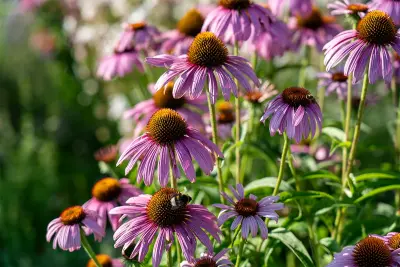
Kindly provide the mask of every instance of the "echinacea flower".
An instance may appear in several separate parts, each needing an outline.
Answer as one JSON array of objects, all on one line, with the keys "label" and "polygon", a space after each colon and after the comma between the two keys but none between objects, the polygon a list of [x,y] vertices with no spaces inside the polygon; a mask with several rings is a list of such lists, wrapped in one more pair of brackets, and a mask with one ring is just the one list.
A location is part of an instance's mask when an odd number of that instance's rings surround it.
[{"label": "echinacea flower", "polygon": [[33,11],[41,6],[47,0],[21,0],[19,3],[19,7],[20,11],[24,12],[28,12]]},{"label": "echinacea flower", "polygon": [[[235,116],[233,106],[230,102],[225,102],[225,101],[217,104],[217,122],[218,136],[223,140],[229,139],[232,135],[232,129],[235,123]],[[210,128],[210,133],[212,132]]]},{"label": "echinacea flower", "polygon": [[116,47],[116,51],[121,52],[128,50],[134,47],[137,51],[146,50],[152,47],[160,34],[157,28],[148,24],[144,22],[139,22],[137,23],[125,23],[123,26],[124,30],[119,39]]},{"label": "echinacea flower", "polygon": [[173,172],[175,177],[180,177],[180,172],[177,163],[177,157],[188,179],[193,183],[196,178],[195,170],[192,161],[192,157],[196,160],[200,167],[206,174],[210,174],[214,167],[215,159],[214,152],[222,158],[224,156],[217,146],[208,139],[204,137],[196,130],[188,126],[186,122],[179,113],[171,109],[160,109],[151,117],[146,127],[146,133],[136,138],[122,154],[116,165],[120,164],[125,160],[130,160],[124,172],[129,173],[140,157],[141,161],[138,171],[137,179],[138,183],[143,179],[146,185],[150,185],[153,181],[157,159],[158,161],[158,179],[161,186],[166,186],[168,182],[170,164],[172,166]]},{"label": "echinacea flower", "polygon": [[265,31],[272,27],[271,22],[275,19],[272,14],[271,11],[249,0],[219,0],[219,6],[209,13],[206,18],[203,25],[202,31],[209,31],[214,33],[226,43],[234,44],[240,41],[245,41],[249,39],[253,40],[260,32]]},{"label": "echinacea flower", "polygon": [[332,3],[330,3],[326,6],[330,9],[332,9],[331,14],[334,15],[351,15],[356,14],[360,17],[367,13],[369,9],[368,5],[361,3],[352,3],[348,0],[344,0],[340,1],[336,1]]},{"label": "echinacea flower", "polygon": [[393,59],[394,76],[395,77],[397,82],[399,83],[400,81],[400,55],[396,52],[394,52],[393,57],[394,61]]},{"label": "echinacea flower", "polygon": [[113,145],[109,145],[111,146],[108,146],[101,148],[94,153],[94,157],[96,161],[102,161],[107,163],[112,162],[116,159],[118,152],[117,146]]},{"label": "echinacea flower", "polygon": [[269,127],[271,135],[275,135],[276,132],[282,135],[285,130],[289,138],[295,140],[298,144],[304,137],[304,139],[308,138],[311,132],[311,138],[315,137],[316,129],[322,130],[322,113],[320,108],[315,99],[309,91],[303,88],[296,87],[292,87],[286,89],[269,103],[262,116],[261,121],[265,123],[265,121],[268,117],[272,116]]},{"label": "echinacea flower", "polygon": [[290,29],[294,31],[293,36],[293,41],[295,48],[299,48],[302,45],[306,45],[316,47],[320,51],[322,51],[324,45],[340,32],[341,28],[339,24],[335,23],[336,22],[334,17],[328,16],[323,15],[318,8],[313,8],[311,13],[307,14],[299,14],[295,17],[290,18],[288,24]]},{"label": "echinacea flower", "polygon": [[129,50],[122,51],[120,52],[114,51],[114,53],[101,59],[97,72],[97,76],[101,77],[105,80],[110,80],[116,76],[123,77],[127,74],[133,71],[134,66],[141,72],[145,71],[141,62],[139,55],[136,50],[132,49]]},{"label": "echinacea flower", "polygon": [[135,122],[135,128],[134,135],[135,137],[142,133],[149,121],[152,115],[157,111],[163,108],[169,108],[178,112],[189,125],[197,129],[203,128],[204,124],[200,112],[207,112],[206,99],[205,94],[196,99],[191,99],[183,97],[177,99],[173,97],[172,91],[173,93],[174,82],[170,82],[163,88],[157,91],[154,88],[154,84],[150,84],[148,87],[153,96],[152,98],[141,102],[137,104],[132,108],[128,110],[124,113],[124,118],[132,118]]},{"label": "echinacea flower", "polygon": [[319,79],[318,86],[319,91],[320,90],[325,87],[325,92],[327,96],[334,92],[338,95],[339,99],[345,99],[346,95],[347,95],[348,77],[344,74],[342,70],[337,70],[339,71],[332,71],[320,73],[317,74],[317,78]]},{"label": "echinacea flower", "polygon": [[124,204],[131,197],[137,196],[142,193],[139,189],[130,184],[128,179],[125,178],[118,180],[114,178],[107,177],[102,179],[95,183],[92,189],[92,198],[86,202],[82,207],[96,212],[98,215],[97,221],[100,226],[105,229],[106,228],[107,218],[108,218],[114,232],[119,225],[119,216],[113,216],[108,213],[113,208]]},{"label": "echinacea flower", "polygon": [[[311,0],[289,0],[289,10],[291,15],[307,14],[311,13],[313,5],[313,1]],[[268,4],[275,15],[280,16],[282,15],[284,9],[284,5],[285,1],[283,0],[268,0]]]},{"label": "echinacea flower", "polygon": [[49,243],[54,235],[53,244],[53,249],[56,249],[57,245],[64,250],[68,250],[71,252],[80,249],[81,245],[81,239],[80,234],[81,226],[87,234],[94,232],[95,240],[101,241],[105,234],[104,229],[97,224],[97,214],[90,210],[84,208],[80,206],[72,206],[63,211],[59,217],[55,219],[50,222],[47,229],[46,239]]},{"label": "echinacea flower", "polygon": [[389,15],[393,20],[396,25],[399,26],[400,24],[400,2],[397,0],[372,0],[369,4],[371,8],[371,9],[375,9],[383,11]]},{"label": "echinacea flower", "polygon": [[209,266],[214,267],[228,267],[233,265],[233,264],[225,254],[227,253],[228,249],[224,249],[215,255],[213,254],[215,253],[202,253],[200,258],[195,259],[191,261],[185,261],[180,264],[180,267],[205,267]]},{"label": "echinacea flower", "polygon": [[[101,266],[106,267],[124,267],[124,264],[118,259],[113,259],[109,256],[105,254],[100,254],[96,255],[96,258],[101,265]],[[97,267],[96,263],[92,260],[94,259],[90,259],[87,264],[86,267]]]},{"label": "echinacea flower", "polygon": [[372,236],[368,236],[370,237],[365,238],[359,242],[354,246],[349,246],[345,247],[342,251],[334,255],[334,260],[326,267],[367,267],[371,266],[398,267],[400,264],[400,256],[398,256],[400,249],[395,250],[391,251],[390,247],[380,238]]},{"label": "echinacea flower", "polygon": [[347,76],[354,75],[353,83],[357,82],[362,78],[368,63],[369,75],[369,83],[375,83],[378,79],[382,77],[386,83],[390,83],[392,76],[391,58],[387,47],[392,47],[396,52],[400,52],[400,35],[392,19],[387,14],[382,11],[375,10],[368,13],[359,21],[355,30],[347,30],[342,32],[336,36],[328,43],[324,46],[325,54],[324,65],[325,63],[327,71],[338,64],[347,56],[348,56],[344,69],[344,74]]},{"label": "echinacea flower", "polygon": [[136,243],[135,247],[130,255],[130,258],[137,256],[138,261],[142,262],[148,251],[149,247],[155,238],[156,239],[153,250],[152,259],[152,266],[158,267],[164,252],[172,247],[169,244],[173,242],[175,233],[186,260],[192,261],[197,245],[197,239],[202,242],[210,253],[214,250],[210,239],[207,234],[208,233],[220,243],[220,230],[217,225],[215,216],[204,207],[200,205],[188,204],[191,198],[171,188],[162,188],[152,196],[150,195],[142,195],[132,198],[127,201],[128,206],[117,207],[112,210],[111,214],[126,216],[128,220],[120,226],[114,234],[114,238],[115,242],[114,247],[119,247],[123,246],[123,253],[132,243]]},{"label": "echinacea flower", "polygon": [[386,243],[388,247],[389,245],[389,249],[393,251],[394,250],[399,250],[400,248],[400,233],[396,232],[391,232],[382,237],[380,237],[383,241],[384,239],[385,245]]},{"label": "echinacea flower", "polygon": [[267,80],[259,87],[254,87],[244,95],[244,99],[253,104],[260,104],[262,103],[268,99],[278,94],[278,92],[275,88],[275,86],[271,82]]},{"label": "echinacea flower", "polygon": [[195,37],[200,33],[204,22],[204,17],[200,10],[196,9],[191,9],[181,18],[177,25],[175,30],[168,31],[162,34],[161,39],[163,40],[161,46],[161,51],[164,53],[170,53],[178,56],[187,53],[190,46]]},{"label": "echinacea flower", "polygon": [[243,239],[247,239],[250,233],[255,238],[259,229],[262,240],[268,238],[268,230],[263,219],[261,218],[265,217],[276,221],[277,223],[279,217],[275,211],[283,209],[285,206],[281,203],[274,203],[279,200],[279,196],[273,196],[265,197],[258,201],[255,195],[250,195],[247,199],[244,194],[244,187],[240,184],[236,184],[236,191],[231,185],[229,187],[234,196],[234,199],[228,196],[225,192],[221,192],[222,196],[228,201],[231,206],[223,204],[214,204],[213,206],[222,209],[218,217],[218,223],[221,227],[229,218],[235,218],[230,228],[233,231],[241,224],[241,234]]},{"label": "echinacea flower", "polygon": [[247,81],[247,77],[251,79],[258,87],[259,81],[248,61],[242,57],[229,55],[228,50],[223,42],[211,32],[204,32],[197,35],[193,41],[188,51],[187,55],[176,56],[168,55],[161,55],[147,58],[146,61],[150,64],[160,67],[167,67],[169,70],[160,77],[155,86],[156,91],[162,88],[175,77],[179,76],[174,85],[173,94],[173,98],[180,98],[185,95],[192,99],[200,96],[207,79],[212,102],[215,103],[218,96],[218,79],[225,100],[229,100],[231,91],[237,98],[238,94],[238,88],[233,78],[236,78],[241,85],[247,90],[251,90],[251,84]]}]

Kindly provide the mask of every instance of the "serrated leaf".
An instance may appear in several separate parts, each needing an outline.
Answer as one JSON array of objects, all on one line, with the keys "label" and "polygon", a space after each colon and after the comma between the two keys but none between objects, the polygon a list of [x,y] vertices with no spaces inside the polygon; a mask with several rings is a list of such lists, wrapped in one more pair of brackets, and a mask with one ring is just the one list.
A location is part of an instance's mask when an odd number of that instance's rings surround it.
[{"label": "serrated leaf", "polygon": [[365,194],[354,201],[354,203],[358,203],[366,199],[374,196],[381,193],[388,191],[396,190],[400,189],[400,184],[396,185],[391,185],[375,189]]},{"label": "serrated leaf", "polygon": [[303,266],[307,267],[311,267],[315,266],[307,250],[301,241],[291,232],[283,228],[277,228],[279,229],[274,229],[269,235],[270,238],[275,239],[280,241],[293,252],[303,265]]},{"label": "serrated leaf", "polygon": [[[246,193],[248,193],[268,187],[269,188],[275,188],[277,180],[277,178],[275,177],[266,177],[264,178],[258,179],[252,182],[248,183],[246,187],[245,188]],[[293,191],[293,188],[285,181],[281,181],[280,188],[278,188],[282,191]]]}]

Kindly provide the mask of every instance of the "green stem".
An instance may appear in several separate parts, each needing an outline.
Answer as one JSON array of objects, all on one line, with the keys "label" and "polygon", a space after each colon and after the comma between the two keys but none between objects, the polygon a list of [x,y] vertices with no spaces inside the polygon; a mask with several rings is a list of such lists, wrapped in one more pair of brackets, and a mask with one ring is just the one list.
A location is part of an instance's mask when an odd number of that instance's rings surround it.
[{"label": "green stem", "polygon": [[172,267],[173,263],[172,265],[172,256],[171,247],[167,252],[167,265],[168,267]]},{"label": "green stem", "polygon": [[299,178],[296,172],[293,162],[293,157],[291,152],[290,145],[288,147],[288,151],[287,153],[289,169],[290,169],[291,173],[295,180],[295,183],[296,191],[301,191],[301,188]]},{"label": "green stem", "polygon": [[[210,119],[212,130],[212,139],[214,143],[218,146],[218,138],[217,127],[216,118],[215,105],[212,103],[210,93],[208,89],[206,89],[206,93],[208,102],[208,106],[210,115]],[[218,155],[215,153],[216,160],[217,174],[219,189],[220,192],[224,192],[224,183],[222,175],[221,167]],[[225,199],[223,198],[221,194],[220,195],[221,203],[225,203]]]},{"label": "green stem", "polygon": [[[238,95],[238,96],[235,100],[235,121],[236,125],[235,138],[236,146],[235,150],[236,162],[236,184],[241,183],[240,178],[240,146],[238,145],[240,141],[240,129],[241,125],[240,106],[240,95]],[[239,46],[238,42],[236,42],[234,48],[234,55],[238,57],[239,51]],[[235,82],[238,90],[239,92],[239,84],[237,79],[235,79]]]},{"label": "green stem", "polygon": [[242,238],[242,239],[239,246],[239,250],[236,261],[235,266],[235,267],[239,267],[240,263],[244,248],[245,243],[245,239]]},{"label": "green stem", "polygon": [[253,131],[254,124],[255,112],[255,108],[253,103],[249,103],[250,107],[249,105],[249,112],[248,129],[247,136],[251,136],[251,134]]},{"label": "green stem", "polygon": [[178,188],[177,183],[177,179],[174,177],[173,172],[172,162],[170,162],[170,176],[171,188],[175,189],[176,191]]},{"label": "green stem", "polygon": [[[352,107],[352,98],[353,94],[352,89],[352,76],[351,74],[348,78],[347,95],[346,107],[344,125],[344,133],[345,133],[343,142],[347,142],[349,139],[349,134],[351,121]],[[342,192],[343,192],[347,182],[346,173],[346,166],[347,162],[348,152],[347,148],[344,146],[342,150]]]},{"label": "green stem", "polygon": [[313,229],[312,224],[310,221],[308,224],[308,229],[310,240],[311,245],[312,253],[314,259],[315,267],[319,267],[320,265],[319,258],[318,245],[318,241]]},{"label": "green stem", "polygon": [[298,86],[300,87],[304,87],[306,82],[306,70],[309,65],[311,54],[311,47],[309,46],[305,46],[305,55],[301,63],[301,67],[299,77]]},{"label": "green stem", "polygon": [[80,234],[81,242],[82,246],[90,258],[93,260],[97,267],[102,267],[102,266],[97,259],[96,255],[94,252],[87,239],[85,233],[81,227],[80,230]]},{"label": "green stem", "polygon": [[272,195],[274,196],[278,194],[280,185],[281,184],[284,172],[284,168],[287,154],[288,153],[289,145],[289,140],[286,133],[284,133],[284,142],[281,159],[280,164],[277,181],[274,189]]},{"label": "green stem", "polygon": [[229,247],[232,248],[237,237],[240,232],[241,226],[238,226],[236,230],[235,231],[234,237]]}]

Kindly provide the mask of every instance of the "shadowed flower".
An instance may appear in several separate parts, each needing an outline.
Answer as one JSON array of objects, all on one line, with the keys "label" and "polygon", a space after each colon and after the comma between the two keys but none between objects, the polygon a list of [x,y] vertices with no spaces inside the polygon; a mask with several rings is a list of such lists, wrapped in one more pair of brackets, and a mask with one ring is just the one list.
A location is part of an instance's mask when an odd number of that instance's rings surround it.
[{"label": "shadowed flower", "polygon": [[259,104],[276,95],[278,92],[275,88],[275,86],[271,82],[267,80],[258,88],[259,87],[253,87],[251,91],[247,92],[244,96],[245,99],[249,102],[255,104]]},{"label": "shadowed flower", "polygon": [[354,246],[349,246],[345,247],[342,251],[334,255],[334,260],[326,267],[365,267],[374,266],[397,267],[400,265],[400,257],[397,255],[400,251],[399,249],[392,251],[387,244],[380,238],[372,236],[368,236],[370,237],[365,238],[359,242]]},{"label": "shadowed flower", "polygon": [[157,37],[160,35],[159,31],[153,26],[149,25],[144,22],[137,23],[125,23],[123,26],[124,30],[120,37],[116,47],[116,51],[121,52],[128,50],[135,47],[137,51],[143,50],[147,50],[153,46]]},{"label": "shadowed flower", "polygon": [[251,194],[248,199],[244,197],[244,187],[240,184],[236,184],[236,191],[231,185],[229,187],[236,200],[235,200],[228,196],[225,192],[221,192],[222,196],[228,201],[231,206],[222,204],[214,204],[213,206],[222,209],[218,217],[218,223],[221,227],[229,218],[235,218],[230,228],[233,232],[241,223],[241,233],[243,238],[246,240],[250,233],[255,238],[259,229],[262,240],[268,238],[268,230],[262,216],[276,221],[277,223],[279,217],[275,211],[283,209],[284,205],[281,203],[274,203],[279,200],[279,196],[275,196],[265,197],[259,201],[257,201],[257,197]]},{"label": "shadowed flower", "polygon": [[306,45],[316,47],[320,51],[322,51],[323,46],[337,34],[340,32],[341,28],[339,24],[336,24],[335,18],[330,16],[325,16],[321,13],[319,9],[313,8],[312,12],[309,15],[299,14],[295,17],[290,18],[288,24],[290,29],[294,31],[293,36],[293,42],[296,49],[302,45]]},{"label": "shadowed flower", "polygon": [[341,1],[336,1],[332,3],[330,3],[326,6],[330,9],[332,9],[331,14],[336,16],[339,15],[351,15],[356,14],[360,16],[360,17],[364,16],[364,14],[368,12],[369,8],[368,5],[367,5],[360,3],[352,3],[348,0],[343,0]]},{"label": "shadowed flower", "polygon": [[219,0],[219,6],[209,13],[206,18],[202,30],[205,31],[209,31],[214,33],[224,41],[224,42],[232,44],[239,41],[253,40],[261,31],[266,31],[272,27],[271,22],[275,19],[272,14],[271,11],[249,0]]},{"label": "shadowed flower", "polygon": [[218,86],[217,77],[224,97],[228,102],[231,91],[237,98],[238,94],[238,88],[233,78],[236,78],[241,85],[247,90],[251,90],[251,84],[247,81],[247,77],[251,79],[258,87],[259,81],[250,64],[245,58],[237,56],[232,56],[228,54],[228,50],[223,42],[211,32],[204,32],[197,35],[191,45],[187,54],[179,56],[165,55],[161,55],[147,58],[146,61],[150,64],[160,67],[167,67],[169,70],[160,77],[155,86],[156,91],[162,88],[170,81],[176,77],[179,76],[174,85],[173,92],[173,98],[180,98],[185,95],[192,99],[197,98],[201,95],[205,83],[207,79],[212,102],[215,103],[218,96]]},{"label": "shadowed flower", "polygon": [[101,148],[94,153],[94,157],[96,161],[102,161],[107,163],[112,162],[116,159],[118,153],[117,146],[113,145],[109,146],[108,146]]},{"label": "shadowed flower", "polygon": [[320,131],[322,127],[322,114],[320,108],[315,99],[307,89],[296,87],[292,87],[286,89],[269,103],[262,116],[261,121],[265,123],[265,121],[268,117],[272,116],[269,127],[272,137],[277,132],[281,135],[286,130],[288,137],[295,140],[298,144],[304,137],[304,139],[308,138],[311,132],[311,138],[315,137],[317,127]]},{"label": "shadowed flower", "polygon": [[81,241],[80,232],[81,227],[85,230],[86,234],[94,233],[95,240],[101,241],[105,234],[104,229],[97,224],[97,214],[80,206],[72,206],[63,211],[59,217],[55,219],[50,222],[47,229],[46,239],[49,243],[54,235],[53,244],[53,249],[56,249],[57,245],[64,250],[68,250],[71,252],[80,249],[81,245]]},{"label": "shadowed flower", "polygon": [[320,73],[317,74],[317,78],[319,79],[318,86],[319,91],[320,90],[325,87],[325,93],[327,96],[334,92],[336,92],[340,100],[341,99],[345,99],[345,98],[347,94],[348,78],[345,74],[344,76],[343,70],[339,70],[334,72],[332,71],[328,72]]},{"label": "shadowed flower", "polygon": [[124,172],[128,174],[141,156],[142,158],[138,171],[137,180],[138,184],[143,178],[145,185],[150,185],[153,181],[157,160],[159,157],[158,166],[158,179],[161,186],[167,186],[170,166],[171,164],[173,171],[175,177],[180,177],[180,172],[177,163],[176,155],[188,179],[193,183],[196,178],[195,170],[192,161],[192,157],[196,160],[200,167],[206,174],[210,174],[214,167],[215,161],[214,153],[217,153],[223,159],[223,155],[217,146],[208,139],[204,137],[196,130],[187,125],[186,121],[176,111],[169,109],[161,109],[155,112],[148,122],[146,129],[146,133],[135,139],[123,153],[117,163],[117,165],[121,164],[124,160],[130,160]]},{"label": "shadowed flower", "polygon": [[371,9],[375,9],[380,10],[385,12],[393,19],[394,23],[398,26],[400,25],[400,2],[397,0],[372,0],[369,4]]},{"label": "shadowed flower", "polygon": [[94,185],[92,189],[92,195],[93,197],[84,204],[83,207],[84,208],[95,211],[98,215],[97,221],[100,226],[105,229],[107,221],[107,216],[114,232],[119,225],[119,216],[113,216],[108,213],[113,208],[124,204],[131,197],[137,196],[142,193],[139,189],[130,184],[128,179],[124,178],[119,180],[112,178],[103,178]]},{"label": "shadowed flower", "polygon": [[[118,259],[113,259],[109,256],[105,254],[99,254],[95,256],[97,257],[96,258],[101,265],[103,267],[124,267],[124,264]],[[87,264],[86,267],[97,267],[96,263],[92,260],[94,259],[90,259]]]},{"label": "shadowed flower", "polygon": [[150,195],[142,195],[132,198],[127,201],[128,206],[117,207],[112,210],[110,214],[122,215],[128,219],[125,223],[120,226],[114,234],[114,238],[115,242],[114,247],[119,247],[123,246],[123,253],[132,243],[136,242],[135,247],[130,255],[130,258],[137,256],[139,262],[143,261],[153,240],[156,238],[152,255],[152,266],[158,267],[162,258],[164,251],[169,250],[176,234],[185,259],[191,261],[195,252],[197,244],[196,238],[207,247],[208,252],[213,252],[213,246],[207,234],[208,233],[220,243],[220,231],[216,223],[216,217],[204,207],[200,205],[187,204],[191,198],[171,188],[162,188],[152,196]]},{"label": "shadowed flower", "polygon": [[233,265],[233,264],[225,254],[227,253],[228,249],[222,249],[218,254],[214,255],[214,253],[202,253],[200,258],[195,259],[191,261],[185,261],[180,264],[180,267],[228,267]]},{"label": "shadowed flower", "polygon": [[134,66],[141,72],[145,71],[139,57],[138,53],[135,50],[131,49],[120,52],[115,51],[112,55],[104,57],[100,62],[97,72],[97,75],[105,80],[110,80],[116,76],[123,77],[127,74],[133,71]]},{"label": "shadowed flower", "polygon": [[161,51],[164,53],[170,53],[175,55],[179,55],[186,54],[191,44],[194,39],[201,31],[204,21],[204,17],[200,11],[196,9],[191,9],[184,15],[178,23],[175,30],[173,30],[163,33],[161,37],[163,40],[161,46]]},{"label": "shadowed flower", "polygon": [[368,13],[358,22],[356,30],[347,30],[340,33],[331,41],[324,46],[325,54],[324,63],[328,71],[333,67],[340,63],[346,56],[349,56],[344,67],[344,74],[347,76],[354,75],[353,83],[358,82],[362,77],[369,61],[369,83],[375,83],[378,79],[382,77],[386,83],[390,83],[392,76],[391,58],[387,47],[391,47],[398,52],[400,52],[400,36],[391,18],[385,12],[375,10]]},{"label": "shadowed flower", "polygon": [[135,122],[135,128],[134,135],[135,137],[142,133],[149,121],[152,115],[157,111],[163,108],[169,108],[178,112],[190,126],[199,129],[205,128],[200,112],[203,113],[208,111],[206,104],[206,97],[203,95],[196,99],[189,99],[185,97],[175,99],[172,94],[174,85],[174,82],[170,82],[163,88],[157,91],[154,88],[154,84],[148,85],[149,91],[154,95],[151,99],[143,101],[137,104],[132,108],[128,110],[124,113],[124,118],[132,118]]}]

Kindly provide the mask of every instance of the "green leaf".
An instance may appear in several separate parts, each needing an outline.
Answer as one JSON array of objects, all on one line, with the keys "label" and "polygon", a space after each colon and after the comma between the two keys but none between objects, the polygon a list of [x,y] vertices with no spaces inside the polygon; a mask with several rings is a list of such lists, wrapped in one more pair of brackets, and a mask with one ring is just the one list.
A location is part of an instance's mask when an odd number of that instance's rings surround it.
[{"label": "green leaf", "polygon": [[270,238],[275,239],[280,241],[291,250],[305,267],[311,267],[315,266],[307,250],[301,241],[291,232],[283,228],[277,228],[279,229],[274,229],[269,235]]},{"label": "green leaf", "polygon": [[334,204],[331,206],[318,210],[315,214],[315,216],[320,216],[327,213],[328,212],[337,208],[342,207],[346,207],[346,208],[354,206],[355,205],[350,204],[346,204],[342,203],[344,204]]},{"label": "green leaf", "polygon": [[335,127],[325,127],[322,129],[322,133],[327,135],[333,139],[340,140],[338,141],[343,141],[345,136],[345,134],[343,130]]},{"label": "green leaf", "polygon": [[374,172],[370,173],[367,173],[361,174],[355,177],[356,182],[359,182],[367,180],[376,179],[398,179],[400,178],[400,174],[395,172]]},{"label": "green leaf", "polygon": [[322,239],[318,242],[322,245],[326,247],[332,252],[338,252],[340,251],[340,247],[334,239],[330,237],[327,237]]},{"label": "green leaf", "polygon": [[335,201],[335,198],[332,196],[324,192],[318,191],[305,191],[301,192],[283,192],[280,194],[280,201],[284,202],[288,202],[296,199],[313,198],[327,198],[333,200],[331,201]]},{"label": "green leaf", "polygon": [[340,179],[338,176],[331,172],[329,171],[321,170],[319,171],[318,171],[310,173],[303,175],[302,180],[322,179],[329,179],[340,183],[341,180]]},{"label": "green leaf", "polygon": [[396,184],[398,185],[391,185],[375,189],[371,191],[366,194],[365,194],[354,201],[354,203],[358,203],[366,199],[381,193],[388,191],[396,190],[400,189],[400,184]]},{"label": "green leaf", "polygon": [[[266,187],[271,188],[275,188],[276,183],[278,178],[274,177],[266,177],[264,178],[258,179],[252,182],[248,183],[246,187],[245,188],[246,193],[248,193],[259,190],[265,189]],[[293,189],[286,181],[282,181],[279,189],[282,191],[293,191]]]}]

